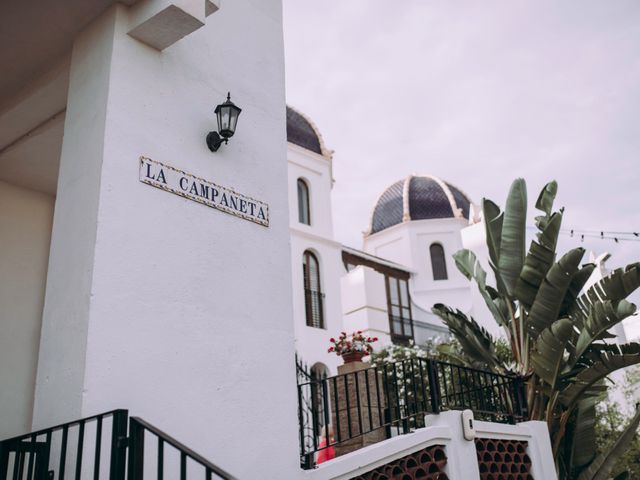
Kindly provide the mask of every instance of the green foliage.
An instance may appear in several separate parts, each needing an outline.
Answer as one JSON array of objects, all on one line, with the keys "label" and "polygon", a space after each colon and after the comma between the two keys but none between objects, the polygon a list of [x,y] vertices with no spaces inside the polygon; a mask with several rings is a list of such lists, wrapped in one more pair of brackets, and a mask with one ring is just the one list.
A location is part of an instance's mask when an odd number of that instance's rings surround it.
[{"label": "green foliage", "polygon": [[[491,200],[482,200],[490,265],[495,275],[495,288],[487,284],[487,275],[473,252],[464,249],[454,255],[456,266],[470,280],[474,281],[492,316],[504,330],[506,339],[502,346],[471,318],[459,311],[440,304],[434,305],[433,312],[440,316],[460,345],[469,363],[485,366],[497,371],[514,370],[527,378],[527,398],[531,420],[545,420],[549,426],[557,467],[562,478],[593,480],[608,475],[614,459],[624,448],[627,436],[621,435],[621,441],[604,454],[596,454],[594,438],[596,404],[607,388],[606,377],[613,372],[640,363],[640,344],[634,343],[620,346],[606,342],[611,336],[610,329],[635,312],[635,306],[625,299],[640,286],[640,262],[616,270],[584,291],[584,287],[596,267],[591,264],[581,264],[585,251],[581,248],[570,250],[559,258],[556,249],[564,211],[552,211],[557,191],[556,181],[548,183],[537,198],[536,207],[541,213],[536,219],[537,237],[525,252],[527,192],[524,180],[518,179],[511,185],[504,212]],[[504,356],[505,345],[511,356]]]},{"label": "green foliage", "polygon": [[371,356],[371,361],[372,365],[379,365],[406,360],[413,358],[430,358],[443,361],[461,364],[468,365],[469,361],[459,343],[453,338],[443,338],[435,337],[420,345],[415,345],[412,341],[409,346],[395,345],[387,346],[379,350],[375,350]]},{"label": "green foliage", "polygon": [[[605,453],[621,438],[621,434],[624,429],[631,421],[632,417],[628,416],[621,412],[620,406],[614,402],[607,401],[600,404],[596,409],[595,435],[597,450],[599,454]],[[624,472],[628,472],[628,478],[633,479],[640,479],[640,436],[635,434],[615,463],[611,469],[611,475],[616,477]],[[640,372],[640,368],[635,370]]]}]

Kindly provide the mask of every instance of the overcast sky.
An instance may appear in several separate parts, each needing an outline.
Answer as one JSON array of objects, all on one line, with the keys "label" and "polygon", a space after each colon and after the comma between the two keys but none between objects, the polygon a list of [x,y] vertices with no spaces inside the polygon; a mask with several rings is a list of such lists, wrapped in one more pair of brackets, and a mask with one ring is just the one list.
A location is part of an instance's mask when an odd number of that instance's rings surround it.
[{"label": "overcast sky", "polygon": [[[558,206],[566,206],[565,228],[640,232],[640,0],[515,1],[337,0],[284,0],[287,102],[310,116],[321,130],[328,148],[334,150],[333,220],[336,239],[358,249],[375,200],[388,185],[411,173],[433,174],[458,186],[477,203],[486,196],[502,206],[512,179],[522,176],[529,186],[530,214],[540,188],[552,178],[559,182]],[[611,252],[610,268],[640,260],[640,243],[593,240],[584,242],[584,248]],[[559,249],[574,247],[575,240],[565,237]]]}]

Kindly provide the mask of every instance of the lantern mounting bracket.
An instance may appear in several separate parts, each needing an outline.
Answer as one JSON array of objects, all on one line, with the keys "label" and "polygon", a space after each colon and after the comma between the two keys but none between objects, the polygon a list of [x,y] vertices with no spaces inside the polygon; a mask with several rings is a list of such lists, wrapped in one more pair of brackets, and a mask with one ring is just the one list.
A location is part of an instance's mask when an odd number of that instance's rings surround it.
[{"label": "lantern mounting bracket", "polygon": [[216,152],[220,147],[223,143],[228,144],[228,138],[222,138],[216,131],[212,131],[207,134],[206,141],[208,147],[212,152]]}]

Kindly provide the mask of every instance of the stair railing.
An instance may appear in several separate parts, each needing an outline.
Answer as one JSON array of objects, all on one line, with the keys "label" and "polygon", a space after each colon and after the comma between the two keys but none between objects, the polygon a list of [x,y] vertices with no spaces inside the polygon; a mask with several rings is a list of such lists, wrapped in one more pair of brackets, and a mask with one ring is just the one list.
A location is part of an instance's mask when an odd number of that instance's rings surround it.
[{"label": "stair railing", "polygon": [[[188,480],[187,478],[237,480],[232,475],[212,463],[177,440],[156,427],[137,417],[128,417],[128,410],[117,409],[0,441],[0,480],[58,480],[87,478],[117,480],[143,480],[146,469],[147,478]],[[145,439],[149,435],[156,437],[157,449],[145,449]],[[201,470],[197,476],[189,476],[195,470]],[[165,446],[169,446],[172,452],[165,451]]]}]

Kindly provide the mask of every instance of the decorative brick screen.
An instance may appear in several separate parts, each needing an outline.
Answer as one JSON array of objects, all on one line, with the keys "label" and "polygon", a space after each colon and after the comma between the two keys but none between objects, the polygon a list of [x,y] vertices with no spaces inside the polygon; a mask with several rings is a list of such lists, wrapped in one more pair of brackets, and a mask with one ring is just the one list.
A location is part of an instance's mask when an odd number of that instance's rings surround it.
[{"label": "decorative brick screen", "polygon": [[356,477],[351,480],[412,480],[416,479],[425,480],[449,480],[444,470],[447,463],[447,459],[444,446],[439,445],[435,445],[406,456],[389,463]]},{"label": "decorative brick screen", "polygon": [[521,441],[498,439],[476,439],[475,443],[481,480],[534,480],[534,477],[530,474],[532,465],[529,455],[526,453],[528,445],[527,441]]}]

